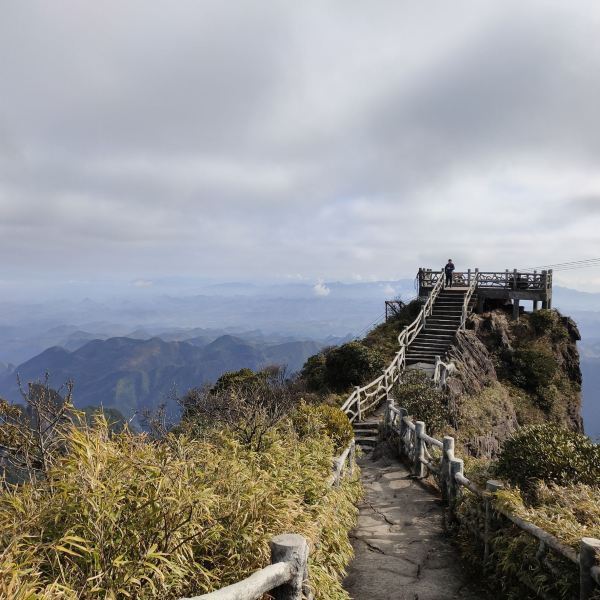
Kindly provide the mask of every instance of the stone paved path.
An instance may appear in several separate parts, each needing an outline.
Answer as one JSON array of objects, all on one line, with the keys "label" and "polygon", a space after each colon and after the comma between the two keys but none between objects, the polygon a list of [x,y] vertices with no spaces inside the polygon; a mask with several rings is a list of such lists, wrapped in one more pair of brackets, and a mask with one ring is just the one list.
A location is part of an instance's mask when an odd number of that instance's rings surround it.
[{"label": "stone paved path", "polygon": [[365,492],[357,526],[350,536],[356,553],[343,586],[354,600],[439,600],[446,599],[479,600],[491,596],[468,583],[457,550],[443,533],[442,522],[443,513],[439,499],[423,487],[419,481],[411,478],[406,467],[394,459],[384,458],[375,461],[367,455],[359,460]]}]

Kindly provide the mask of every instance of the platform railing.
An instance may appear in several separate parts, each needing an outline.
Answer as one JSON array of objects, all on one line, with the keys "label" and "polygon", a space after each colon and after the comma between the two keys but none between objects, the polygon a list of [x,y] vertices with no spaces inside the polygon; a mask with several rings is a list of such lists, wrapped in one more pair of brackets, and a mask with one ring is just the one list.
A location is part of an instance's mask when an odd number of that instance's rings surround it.
[{"label": "platform railing", "polygon": [[[469,269],[463,272],[454,271],[452,278],[452,286],[466,287],[470,286],[474,273],[479,273],[478,282],[478,287],[485,288],[512,290],[542,291],[549,292],[552,288],[552,270],[532,271],[522,271],[517,269],[501,271],[481,271]],[[420,287],[427,289],[435,286],[439,279],[444,277],[445,274],[422,267],[417,275]]]}]

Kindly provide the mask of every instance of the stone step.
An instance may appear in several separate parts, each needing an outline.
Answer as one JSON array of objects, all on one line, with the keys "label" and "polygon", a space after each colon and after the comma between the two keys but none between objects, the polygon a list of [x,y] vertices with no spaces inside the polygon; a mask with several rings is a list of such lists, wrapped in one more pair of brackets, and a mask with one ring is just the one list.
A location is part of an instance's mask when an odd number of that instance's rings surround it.
[{"label": "stone step", "polygon": [[449,345],[452,341],[452,337],[442,337],[437,335],[433,336],[426,336],[417,337],[409,347],[409,349],[421,345],[427,344],[434,345]]},{"label": "stone step", "polygon": [[421,346],[414,347],[411,351],[407,352],[407,356],[423,352],[428,353],[442,353],[449,349],[449,345],[419,345]]},{"label": "stone step", "polygon": [[450,342],[454,339],[455,335],[453,331],[448,333],[444,332],[442,333],[438,331],[436,332],[429,331],[423,333],[416,337],[414,341],[441,341]]},{"label": "stone step", "polygon": [[422,357],[434,358],[435,356],[440,355],[443,353],[439,351],[432,352],[434,351],[427,351],[423,350],[425,351],[416,352],[409,354],[407,354],[406,358],[408,359],[409,358],[413,359],[417,358]]},{"label": "stone step", "polygon": [[360,437],[362,435],[369,435],[378,432],[380,424],[376,423],[372,426],[369,424],[366,425],[358,424],[354,427],[354,432],[356,437]]},{"label": "stone step", "polygon": [[376,446],[379,440],[380,439],[376,436],[367,436],[363,437],[356,437],[355,440],[356,444],[361,446],[372,447]]},{"label": "stone step", "polygon": [[460,324],[460,316],[456,315],[455,317],[436,317],[432,315],[431,317],[427,317],[427,324],[430,325],[433,323],[438,323],[441,325],[450,325],[453,327],[458,327]]}]

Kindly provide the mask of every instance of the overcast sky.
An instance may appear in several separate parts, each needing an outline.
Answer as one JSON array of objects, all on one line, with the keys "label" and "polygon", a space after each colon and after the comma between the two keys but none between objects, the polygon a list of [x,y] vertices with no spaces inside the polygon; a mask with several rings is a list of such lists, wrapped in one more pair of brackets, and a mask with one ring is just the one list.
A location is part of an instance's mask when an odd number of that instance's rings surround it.
[{"label": "overcast sky", "polygon": [[[116,277],[150,288],[155,278],[174,275],[224,278],[391,279],[413,275],[419,265],[441,266],[450,255],[460,268],[498,269],[535,266],[600,255],[600,6],[597,1],[460,2],[256,1],[5,0],[0,6],[0,277],[5,284],[48,277],[61,281]],[[569,272],[559,281],[580,288],[589,277],[600,290],[600,269]]]}]

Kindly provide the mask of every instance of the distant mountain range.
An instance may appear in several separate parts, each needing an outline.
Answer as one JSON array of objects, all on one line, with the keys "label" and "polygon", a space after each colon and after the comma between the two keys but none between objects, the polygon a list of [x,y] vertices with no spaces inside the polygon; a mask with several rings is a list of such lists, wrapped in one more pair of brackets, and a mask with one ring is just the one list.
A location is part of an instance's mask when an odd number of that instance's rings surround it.
[{"label": "distant mountain range", "polygon": [[[292,371],[298,369],[306,357],[322,346],[339,344],[356,335],[361,336],[383,316],[383,300],[400,296],[406,300],[416,295],[412,278],[392,281],[360,281],[352,283],[293,281],[276,283],[242,282],[199,284],[185,292],[173,283],[156,281],[151,287],[110,290],[103,281],[95,288],[86,282],[85,292],[95,299],[85,298],[63,284],[53,300],[30,293],[20,300],[5,294],[0,301],[0,395],[16,401],[15,371],[20,371],[23,381],[40,378],[47,369],[51,371],[54,382],[61,383],[67,376],[75,379],[78,405],[99,404],[121,408],[125,414],[160,401],[175,383],[179,392],[217,377],[221,372],[235,368],[260,366],[269,362],[286,363]],[[584,401],[583,411],[586,430],[593,436],[600,436],[600,341],[600,295],[554,286],[554,306],[577,321],[583,338],[579,346],[582,358]]]},{"label": "distant mountain range", "polygon": [[290,341],[279,343],[249,341],[229,335],[223,335],[207,343],[199,336],[186,341],[165,341],[159,338],[139,339],[120,337],[90,341],[72,351],[55,345],[13,369],[0,370],[0,396],[12,401],[20,401],[20,396],[16,380],[17,372],[23,383],[40,379],[47,370],[50,376],[50,384],[57,388],[70,378],[75,382],[74,401],[79,408],[92,405],[116,408],[128,417],[141,410],[154,407],[171,396],[174,390],[179,396],[195,386],[213,382],[224,372],[244,368],[258,369],[271,364],[286,365],[290,372],[298,371],[308,357],[317,353],[324,344],[312,341]]}]

